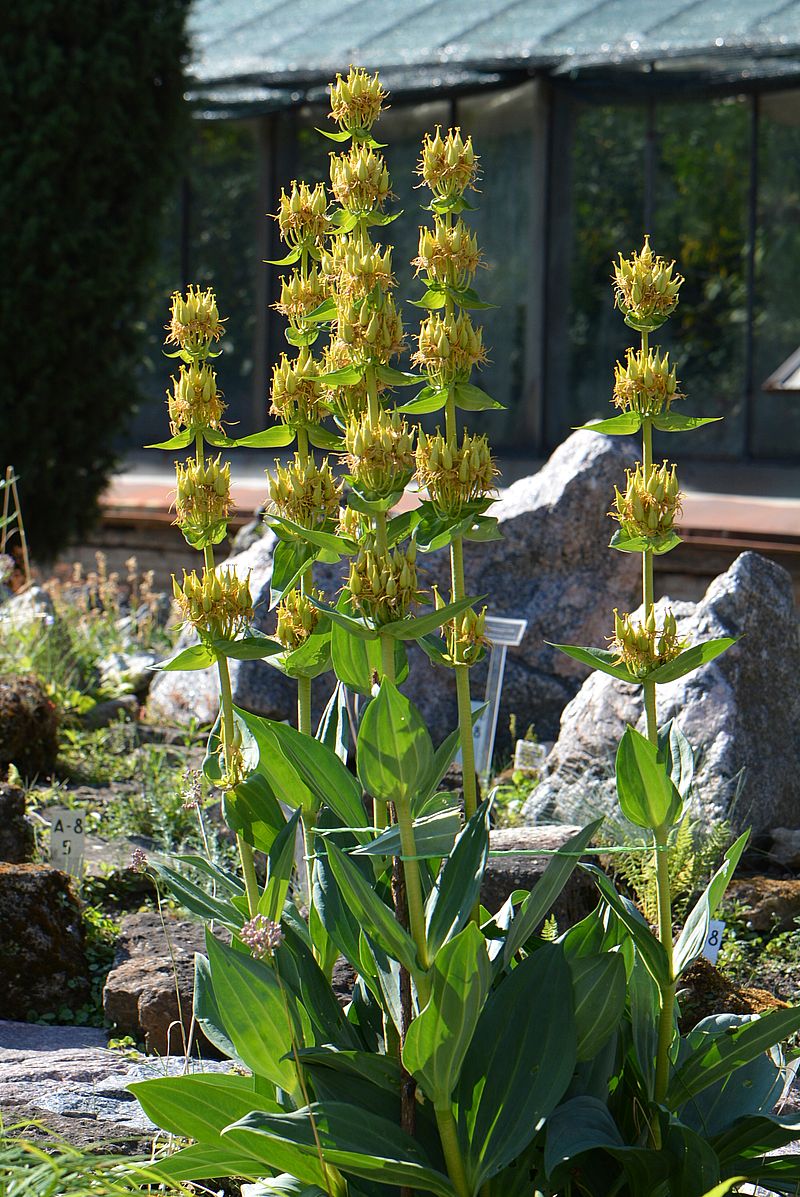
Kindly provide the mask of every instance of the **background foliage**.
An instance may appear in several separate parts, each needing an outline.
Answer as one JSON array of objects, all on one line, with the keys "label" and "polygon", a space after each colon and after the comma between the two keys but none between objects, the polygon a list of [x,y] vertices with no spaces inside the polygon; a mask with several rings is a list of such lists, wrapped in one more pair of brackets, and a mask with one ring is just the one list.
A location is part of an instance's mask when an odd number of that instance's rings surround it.
[{"label": "background foliage", "polygon": [[80,534],[92,518],[97,496],[114,461],[115,445],[138,398],[135,377],[141,332],[140,317],[158,247],[163,197],[171,190],[186,126],[183,96],[184,25],[189,0],[154,0],[138,5],[113,4],[106,0],[30,0],[7,15],[0,33],[0,55],[15,67],[0,78],[0,106],[5,115],[0,160],[0,205],[4,214],[0,247],[6,281],[0,296],[5,358],[0,384],[0,459],[14,464],[20,476],[30,540],[39,555],[53,553],[66,538]]}]

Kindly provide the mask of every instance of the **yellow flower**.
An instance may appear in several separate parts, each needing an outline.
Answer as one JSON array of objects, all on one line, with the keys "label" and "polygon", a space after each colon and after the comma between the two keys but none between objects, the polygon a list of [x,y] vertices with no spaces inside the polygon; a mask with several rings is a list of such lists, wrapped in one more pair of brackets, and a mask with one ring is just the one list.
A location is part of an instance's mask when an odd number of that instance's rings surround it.
[{"label": "yellow flower", "polygon": [[176,291],[172,297],[170,323],[166,326],[168,333],[165,343],[177,345],[188,354],[196,358],[205,357],[209,351],[212,342],[218,341],[224,333],[223,322],[219,316],[215,294],[210,288],[204,291],[198,287],[190,285],[185,296]]},{"label": "yellow flower", "polygon": [[656,416],[669,409],[672,402],[683,397],[678,388],[675,367],[670,367],[669,353],[659,354],[657,349],[634,350],[628,347],[625,364],[617,362],[615,366],[615,378],[612,403],[624,412],[637,412],[644,416]]},{"label": "yellow flower", "polygon": [[343,79],[342,74],[337,74],[336,82],[330,85],[331,112],[330,117],[345,131],[358,134],[368,132],[380,115],[387,93],[382,90],[377,72],[372,77],[362,68],[356,68],[351,66],[347,78]]},{"label": "yellow flower", "polygon": [[624,664],[635,677],[642,680],[657,667],[674,659],[684,650],[687,644],[679,639],[675,617],[670,610],[666,610],[662,627],[657,626],[655,607],[651,604],[644,621],[636,621],[628,614],[619,615],[618,609],[614,609],[615,631],[610,646],[617,656],[616,664]]},{"label": "yellow flower", "polygon": [[474,151],[471,137],[463,139],[459,128],[449,129],[445,138],[441,138],[441,127],[437,126],[434,136],[426,134],[422,147],[421,157],[417,172],[438,198],[450,198],[462,195],[468,187],[474,188],[479,173],[478,158]]},{"label": "yellow flower", "polygon": [[395,411],[391,415],[382,409],[374,423],[367,413],[360,418],[350,417],[344,436],[349,471],[357,485],[373,497],[386,497],[404,489],[410,480],[414,470],[414,431]]},{"label": "yellow flower", "polygon": [[294,248],[306,248],[317,247],[329,229],[327,214],[327,200],[324,184],[318,184],[312,189],[304,182],[293,181],[288,194],[282,189],[277,217],[281,236],[288,245]]},{"label": "yellow flower", "polygon": [[338,514],[341,485],[335,478],[326,457],[319,466],[311,459],[295,454],[292,461],[284,468],[277,459],[275,474],[268,477],[268,487],[273,510],[278,514],[305,528],[316,528]]},{"label": "yellow flower", "polygon": [[184,465],[176,462],[176,523],[179,527],[206,528],[227,518],[231,507],[230,488],[230,463],[222,464],[219,455],[216,459],[209,458],[199,465],[195,458],[189,458]]},{"label": "yellow flower", "polygon": [[181,365],[178,378],[172,377],[173,390],[167,394],[170,428],[173,436],[186,427],[201,430],[207,428],[220,429],[222,416],[225,410],[221,392],[217,388],[215,373],[207,364],[194,361],[188,367]]},{"label": "yellow flower", "polygon": [[[319,621],[320,613],[306,595],[295,589],[285,592],[277,608],[277,617],[276,638],[283,646],[286,651],[293,651],[305,643],[315,630]],[[320,601],[324,598],[322,592],[312,589],[311,596]]]},{"label": "yellow flower", "polygon": [[403,618],[420,598],[417,588],[416,547],[412,540],[405,548],[399,547],[384,553],[379,551],[371,535],[362,541],[358,554],[351,562],[348,583],[348,589],[358,610],[379,627]]},{"label": "yellow flower", "polygon": [[323,385],[319,382],[319,367],[307,347],[302,347],[295,359],[289,359],[284,353],[273,369],[271,391],[270,413],[290,425],[306,425],[310,423],[319,423],[322,415],[320,397]]},{"label": "yellow flower", "polygon": [[420,328],[417,351],[412,358],[440,387],[467,380],[473,368],[485,362],[486,354],[482,339],[482,328],[475,329],[468,314],[461,311],[458,315],[433,313],[424,320]]},{"label": "yellow flower", "polygon": [[468,227],[462,219],[449,226],[438,220],[433,228],[420,227],[418,255],[411,263],[417,267],[417,274],[424,273],[432,280],[443,284],[447,283],[459,289],[467,287],[471,282],[480,263],[480,253],[476,236]]},{"label": "yellow flower", "polygon": [[390,178],[382,155],[366,145],[353,145],[347,154],[330,156],[331,188],[336,199],[346,211],[358,213],[368,212],[381,207],[390,194]]},{"label": "yellow flower", "polygon": [[654,254],[649,244],[649,237],[645,237],[642,250],[633,254],[630,259],[624,259],[620,252],[618,262],[614,264],[614,288],[616,305],[629,323],[636,327],[654,329],[664,322],[677,306],[680,288],[684,281],[683,277],[675,271],[675,261],[669,262]]},{"label": "yellow flower", "polygon": [[619,524],[624,535],[628,538],[656,539],[665,536],[673,529],[675,520],[681,510],[681,498],[675,466],[664,462],[660,467],[652,465],[646,474],[641,464],[637,463],[634,470],[626,470],[626,487],[623,493],[615,487],[614,509],[609,513]]},{"label": "yellow flower", "polygon": [[230,640],[249,627],[254,615],[253,605],[249,587],[249,578],[240,579],[234,568],[221,566],[214,569],[204,569],[200,577],[195,570],[188,574],[185,570],[180,584],[173,574],[173,593],[185,621],[209,638]]},{"label": "yellow flower", "polygon": [[445,516],[458,516],[466,504],[482,498],[493,489],[493,479],[498,473],[486,435],[471,435],[464,431],[461,445],[454,439],[445,439],[440,433],[430,436],[419,430],[416,454],[416,471],[420,487],[426,490],[436,509]]}]

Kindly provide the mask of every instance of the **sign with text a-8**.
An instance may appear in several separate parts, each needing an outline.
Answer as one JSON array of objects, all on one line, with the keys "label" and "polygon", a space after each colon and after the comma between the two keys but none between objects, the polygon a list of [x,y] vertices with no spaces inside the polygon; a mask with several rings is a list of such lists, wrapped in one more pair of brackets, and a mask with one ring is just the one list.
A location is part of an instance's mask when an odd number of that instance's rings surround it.
[{"label": "sign with text a-8", "polygon": [[55,867],[71,875],[78,877],[82,876],[85,838],[85,810],[53,807],[46,811],[50,824],[50,863]]}]

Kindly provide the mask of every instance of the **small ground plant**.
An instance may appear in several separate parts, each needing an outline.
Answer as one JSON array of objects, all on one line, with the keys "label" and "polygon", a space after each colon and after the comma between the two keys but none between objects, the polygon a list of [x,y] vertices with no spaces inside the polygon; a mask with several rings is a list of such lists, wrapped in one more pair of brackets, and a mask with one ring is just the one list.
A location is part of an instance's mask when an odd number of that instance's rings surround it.
[{"label": "small ground plant", "polygon": [[[616,304],[643,341],[616,369],[616,417],[592,427],[605,435],[642,435],[642,452],[614,499],[615,549],[642,555],[642,613],[616,614],[610,648],[557,647],[643,691],[644,733],[628,727],[618,749],[616,773],[621,813],[644,833],[655,876],[657,931],[593,864],[599,907],[578,925],[558,933],[547,914],[600,826],[591,823],[556,853],[533,891],[514,895],[494,917],[480,906],[480,887],[489,852],[490,803],[479,799],[472,766],[469,668],[485,650],[482,599],[464,594],[463,554],[498,534],[489,510],[495,469],[487,442],[458,426],[459,413],[494,404],[471,380],[486,351],[470,312],[483,305],[471,285],[481,255],[466,219],[479,164],[471,139],[454,129],[425,137],[418,171],[430,197],[415,263],[425,285],[413,375],[395,364],[405,342],[390,250],[372,242],[372,231],[391,223],[389,171],[372,131],[386,97],[377,78],[355,69],[331,86],[332,140],[347,148],[331,155],[331,193],[296,182],[281,198],[279,225],[288,249],[280,302],[293,352],[276,365],[270,401],[279,424],[245,443],[296,446],[295,456],[271,478],[269,523],[279,536],[273,571],[274,637],[255,632],[248,579],[213,560],[230,507],[230,469],[205,448],[233,448],[211,361],[224,328],[213,293],[195,288],[174,297],[168,338],[180,363],[169,400],[172,437],[160,447],[195,451],[178,469],[177,521],[204,561],[175,584],[175,599],[198,638],[161,667],[217,670],[222,704],[204,762],[238,842],[240,873],[198,857],[183,862],[214,883],[214,896],[171,865],[156,870],[180,902],[232,937],[207,936],[207,956],[197,958],[194,1013],[206,1036],[239,1067],[235,1073],[161,1078],[133,1086],[146,1113],[167,1132],[192,1142],[157,1165],[166,1183],[233,1174],[251,1182],[245,1193],[378,1197],[393,1191],[463,1197],[714,1197],[753,1181],[776,1193],[797,1191],[800,1158],[767,1154],[798,1137],[800,1127],[771,1113],[785,1078],[780,1042],[800,1028],[800,1010],[708,1018],[683,1037],[677,1031],[675,985],[699,953],[747,837],[735,842],[675,936],[668,848],[691,786],[694,754],[675,722],[657,727],[657,688],[731,648],[731,640],[685,645],[672,615],[653,603],[653,555],[673,547],[680,499],[675,466],[653,462],[652,429],[678,433],[706,422],[671,410],[680,393],[673,366],[648,339],[677,306],[681,277],[646,246],[615,268]],[[411,640],[456,676],[461,725],[438,746],[403,690]],[[297,680],[297,727],[254,716],[232,702],[228,660],[261,657]],[[451,554],[450,594],[424,594],[421,560],[440,549]],[[311,724],[311,687],[332,666],[339,680],[316,731]],[[347,585],[331,600],[315,587],[315,563],[342,563]],[[311,880],[305,906],[295,900],[295,847],[300,829]],[[464,764],[464,805],[439,786],[460,745]],[[426,496],[417,511],[393,515],[396,500],[415,472]],[[354,743],[350,745],[344,686],[367,699]],[[331,986],[332,968],[342,956],[354,977],[344,1009]],[[423,435],[407,417],[443,410],[443,431]],[[414,399],[397,404],[395,391],[422,382]],[[331,453],[344,458],[344,482],[330,464]]]}]

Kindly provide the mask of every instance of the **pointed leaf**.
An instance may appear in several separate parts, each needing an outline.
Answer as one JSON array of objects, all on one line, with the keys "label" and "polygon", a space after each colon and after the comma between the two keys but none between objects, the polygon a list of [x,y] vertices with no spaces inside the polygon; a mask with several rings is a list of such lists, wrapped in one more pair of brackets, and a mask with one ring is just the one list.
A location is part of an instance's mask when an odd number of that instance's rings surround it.
[{"label": "pointed leaf", "polygon": [[[417,857],[422,858],[443,858],[448,856],[461,829],[461,821],[459,811],[453,806],[413,820]],[[352,855],[389,856],[403,858],[400,833],[398,824],[394,824],[374,839],[352,850]]]},{"label": "pointed leaf", "polygon": [[367,820],[360,787],[356,779],[339,758],[328,746],[282,722],[264,719],[263,723],[271,732],[279,752],[291,766],[298,776],[314,797],[317,805],[328,805],[345,826],[357,828],[366,826]]},{"label": "pointed leaf", "polygon": [[396,410],[405,414],[424,414],[439,411],[445,406],[448,396],[447,388],[437,390],[430,386],[425,386],[415,398],[399,406]]},{"label": "pointed leaf", "polygon": [[622,552],[633,553],[651,552],[658,556],[670,551],[682,543],[681,537],[673,530],[661,536],[655,537],[628,537],[624,535],[620,528],[612,537],[608,546]]},{"label": "pointed leaf", "polygon": [[480,388],[467,382],[456,383],[454,390],[456,406],[462,410],[476,411],[498,409],[504,409],[504,405],[490,396]]},{"label": "pointed leaf", "polygon": [[416,640],[439,627],[467,609],[483,601],[487,596],[469,596],[446,605],[437,610],[431,611],[421,616],[404,619],[386,625],[381,629],[381,633],[403,640]]},{"label": "pointed leaf", "polygon": [[660,666],[648,674],[648,680],[662,684],[673,681],[709,662],[720,655],[737,642],[738,638],[725,637],[710,640],[685,650],[674,659]]},{"label": "pointed leaf", "polygon": [[449,857],[444,863],[426,904],[426,933],[430,955],[434,958],[443,944],[459,933],[469,920],[479,896],[480,888],[488,857],[490,802],[485,800],[461,832]]},{"label": "pointed leaf", "polygon": [[419,375],[413,373],[401,371],[387,365],[379,364],[376,368],[377,377],[383,382],[393,387],[402,387],[412,385],[418,385],[420,381]]},{"label": "pointed leaf", "polygon": [[745,832],[728,850],[724,862],[714,875],[703,894],[697,902],[686,920],[675,947],[675,975],[679,977],[691,963],[701,955],[708,936],[710,921],[720,902],[734,873],[749,838],[749,832]]},{"label": "pointed leaf", "polygon": [[365,932],[370,936],[394,959],[402,965],[413,975],[419,970],[415,945],[410,935],[396,919],[393,911],[388,908],[364,877],[362,873],[332,841],[327,841],[327,855],[329,864],[343,899],[355,915]]},{"label": "pointed leaf", "polygon": [[580,647],[546,642],[549,646],[557,649],[573,659],[612,676],[635,685],[640,685],[641,681],[637,678],[622,664],[618,664],[618,654],[610,650],[590,647]]},{"label": "pointed leaf", "polygon": [[207,668],[216,663],[217,658],[213,650],[208,644],[200,643],[178,651],[173,656],[151,666],[152,670],[167,671],[193,671]]},{"label": "pointed leaf", "polygon": [[636,412],[626,412],[609,419],[595,421],[578,427],[574,430],[585,430],[606,435],[629,435],[639,431],[642,425],[642,416]]},{"label": "pointed leaf", "polygon": [[670,410],[670,411],[652,418],[653,427],[663,432],[676,432],[689,431],[707,424],[718,421],[723,417],[715,417],[707,418],[687,416]]},{"label": "pointed leaf", "polygon": [[632,937],[641,955],[643,961],[659,987],[663,990],[669,983],[669,965],[664,947],[650,929],[644,918],[632,903],[618,894],[612,883],[600,869],[593,865],[583,864],[581,867],[592,875],[604,899],[619,918]]},{"label": "pointed leaf", "polygon": [[620,742],[616,756],[616,786],[621,809],[626,819],[637,826],[653,830],[666,826],[673,826],[680,816],[682,805],[681,796],[672,781],[669,767],[654,744],[629,725],[626,729]]},{"label": "pointed leaf", "polygon": [[254,660],[263,659],[283,651],[283,646],[278,642],[254,630],[249,634],[234,640],[213,640],[212,645],[215,652],[230,659],[241,660]]},{"label": "pointed leaf", "polygon": [[620,953],[603,953],[598,955],[578,957],[569,962],[573,980],[578,1061],[588,1061],[594,1058],[618,1027],[625,1013],[627,981],[624,961]]},{"label": "pointed leaf", "polygon": [[344,452],[344,443],[341,437],[326,429],[319,425],[312,425],[307,428],[308,439],[312,445],[327,452]]},{"label": "pointed leaf", "polygon": [[358,776],[365,791],[380,801],[401,804],[408,803],[421,788],[432,767],[434,756],[432,741],[420,712],[394,684],[384,677],[376,696],[369,704],[362,719],[357,744],[357,768]]},{"label": "pointed leaf", "polygon": [[434,1167],[417,1141],[394,1123],[360,1107],[338,1102],[317,1102],[290,1114],[276,1115],[253,1113],[233,1124],[225,1133],[232,1141],[258,1153],[265,1164],[274,1168],[275,1149],[281,1145],[291,1145],[312,1161],[317,1161],[320,1144],[325,1162],[346,1172],[380,1184],[411,1187],[442,1197],[456,1197],[448,1177]]},{"label": "pointed leaf", "polygon": [[181,431],[164,442],[146,445],[145,448],[151,449],[176,450],[185,448],[194,441],[196,434],[195,429],[188,428]]},{"label": "pointed leaf", "polygon": [[557,855],[550,860],[542,876],[528,895],[511,923],[504,949],[504,962],[507,967],[516,953],[521,949],[543,920],[564,888],[577,865],[581,855],[597,832],[603,820],[598,819],[567,840]]},{"label": "pointed leaf", "polygon": [[295,430],[289,425],[276,425],[265,430],[236,439],[233,443],[235,447],[258,448],[285,447],[293,442],[295,435]]}]

